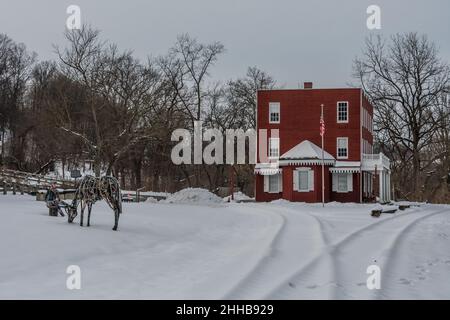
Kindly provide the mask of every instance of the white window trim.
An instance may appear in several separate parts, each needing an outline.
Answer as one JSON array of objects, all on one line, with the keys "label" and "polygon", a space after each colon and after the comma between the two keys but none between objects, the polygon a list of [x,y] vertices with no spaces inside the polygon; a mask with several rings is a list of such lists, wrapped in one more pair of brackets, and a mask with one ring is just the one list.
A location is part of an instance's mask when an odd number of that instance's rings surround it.
[{"label": "white window trim", "polygon": [[[336,140],[336,158],[339,159],[348,159],[349,155],[349,148],[348,137],[337,137]],[[341,156],[339,156],[339,151],[338,153],[339,147],[339,143],[337,142],[341,139],[345,139],[346,140],[347,150],[347,155],[345,157]]]},{"label": "white window trim", "polygon": [[[279,159],[280,155],[280,138],[275,137],[271,138],[273,137],[269,138],[269,143],[268,154],[268,158],[271,159]],[[271,141],[273,140],[277,140],[278,142],[278,155],[276,156],[272,156],[271,153]]]},{"label": "white window trim", "polygon": [[[337,123],[349,123],[349,102],[347,101],[338,101],[336,105],[337,115],[337,119],[336,117]],[[339,120],[339,104],[341,103],[346,103],[347,105],[347,120]]]},{"label": "white window trim", "polygon": [[[269,102],[269,110],[268,114],[269,120],[269,124],[280,124],[281,116],[281,107],[279,102]],[[271,121],[271,110],[270,110],[272,105],[276,105],[278,108],[278,121]]]}]

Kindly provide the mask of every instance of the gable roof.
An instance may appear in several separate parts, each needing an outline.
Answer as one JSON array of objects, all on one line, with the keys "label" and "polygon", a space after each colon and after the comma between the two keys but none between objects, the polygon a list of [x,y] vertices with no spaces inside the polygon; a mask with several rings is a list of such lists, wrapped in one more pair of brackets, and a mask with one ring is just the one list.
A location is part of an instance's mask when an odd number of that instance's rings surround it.
[{"label": "gable roof", "polygon": [[[308,140],[305,140],[300,143],[285,153],[280,157],[280,160],[286,160],[290,159],[299,160],[311,160],[309,159],[322,160],[322,149],[313,143]],[[336,160],[332,155],[325,151],[324,152],[324,160]]]}]

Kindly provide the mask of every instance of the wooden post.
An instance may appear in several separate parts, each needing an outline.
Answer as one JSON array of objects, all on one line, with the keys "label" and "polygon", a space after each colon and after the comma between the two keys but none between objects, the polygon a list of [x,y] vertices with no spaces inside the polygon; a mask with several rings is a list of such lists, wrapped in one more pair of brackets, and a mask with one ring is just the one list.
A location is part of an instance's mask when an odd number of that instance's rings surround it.
[{"label": "wooden post", "polygon": [[16,195],[16,184],[14,181],[13,186],[13,195]]},{"label": "wooden post", "polygon": [[7,185],[6,181],[3,181],[3,194],[6,195],[7,195]]},{"label": "wooden post", "polygon": [[230,165],[229,178],[230,197],[230,201],[233,201],[234,199],[234,178],[233,169],[232,165]]}]

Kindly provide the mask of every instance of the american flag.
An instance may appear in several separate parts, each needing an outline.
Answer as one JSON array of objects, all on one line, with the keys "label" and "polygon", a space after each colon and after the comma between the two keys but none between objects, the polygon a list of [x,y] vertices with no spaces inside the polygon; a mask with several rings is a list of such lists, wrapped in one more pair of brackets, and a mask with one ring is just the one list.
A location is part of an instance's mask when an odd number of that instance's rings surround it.
[{"label": "american flag", "polygon": [[323,114],[321,114],[320,121],[320,135],[323,137],[325,133],[325,124],[323,116]]}]

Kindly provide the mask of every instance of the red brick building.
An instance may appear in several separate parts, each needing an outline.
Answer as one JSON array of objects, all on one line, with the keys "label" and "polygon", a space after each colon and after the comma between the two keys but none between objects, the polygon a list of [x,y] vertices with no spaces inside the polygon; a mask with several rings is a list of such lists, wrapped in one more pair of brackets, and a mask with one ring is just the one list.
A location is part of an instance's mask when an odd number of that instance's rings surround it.
[{"label": "red brick building", "polygon": [[[312,83],[305,83],[304,89],[286,90],[262,90],[257,93],[257,118],[258,142],[257,163],[255,167],[255,195],[257,201],[270,201],[278,199],[306,202],[322,202],[322,155],[320,129],[321,104],[323,105],[325,126],[324,145],[325,172],[324,177],[324,193],[325,201],[352,202],[372,201],[378,198],[381,202],[390,201],[390,175],[389,160],[382,154],[373,154],[373,108],[360,88],[328,89],[312,89]],[[267,135],[262,134],[261,129],[267,129]]]}]

